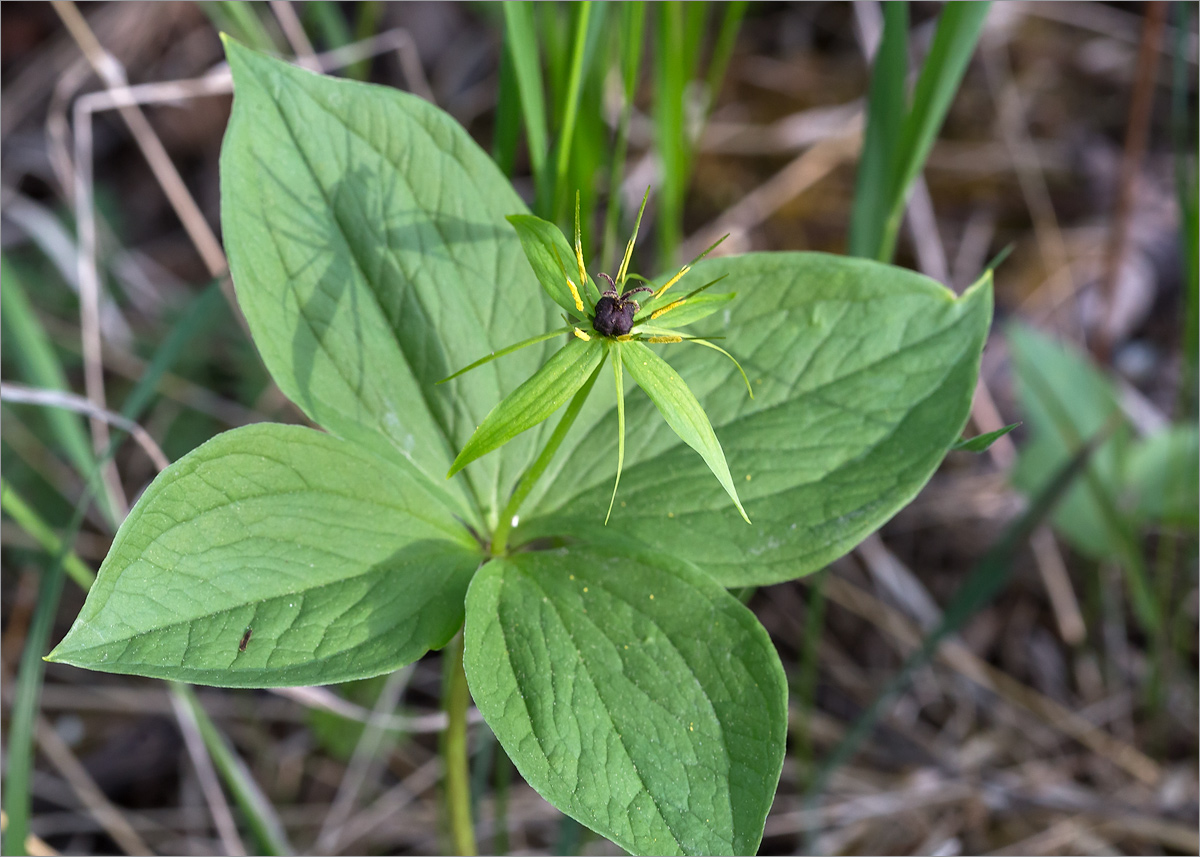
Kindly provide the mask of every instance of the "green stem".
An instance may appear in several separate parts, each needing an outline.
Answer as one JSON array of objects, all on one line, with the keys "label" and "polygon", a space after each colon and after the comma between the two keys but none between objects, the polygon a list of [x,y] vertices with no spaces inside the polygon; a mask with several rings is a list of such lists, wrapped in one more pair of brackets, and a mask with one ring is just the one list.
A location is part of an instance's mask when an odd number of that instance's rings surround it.
[{"label": "green stem", "polygon": [[502,512],[491,542],[491,555],[496,556],[504,555],[513,525],[513,520],[518,513],[521,505],[545,470],[565,438],[589,394],[603,365],[603,360],[571,400],[562,417],[541,453],[523,476]]},{"label": "green stem", "polygon": [[443,744],[447,809],[455,853],[465,857],[477,855],[477,848],[472,818],[467,738],[467,711],[470,699],[463,663],[464,645],[461,633],[447,650],[452,661],[449,666],[445,704],[449,720]]}]

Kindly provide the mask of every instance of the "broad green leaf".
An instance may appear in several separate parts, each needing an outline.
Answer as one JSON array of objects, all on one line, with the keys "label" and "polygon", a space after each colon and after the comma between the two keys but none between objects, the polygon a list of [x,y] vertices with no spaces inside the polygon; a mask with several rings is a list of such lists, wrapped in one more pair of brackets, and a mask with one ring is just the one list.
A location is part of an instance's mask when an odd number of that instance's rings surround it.
[{"label": "broad green leaf", "polygon": [[517,236],[502,218],[526,208],[499,170],[454,119],[423,100],[396,90],[316,75],[226,41],[235,87],[234,106],[221,158],[222,226],[239,300],[263,359],[283,392],[325,429],[386,456],[411,462],[465,519],[489,525],[540,445],[541,429],[515,441],[507,451],[465,471],[465,480],[446,483],[443,474],[489,409],[536,370],[551,352],[550,345],[531,348],[436,388],[435,383],[485,354],[558,327],[557,310],[541,300]]},{"label": "broad green leaf", "polygon": [[[568,312],[578,316],[585,311],[589,294],[587,284],[580,284],[574,252],[561,231],[554,224],[531,215],[509,215],[508,220],[516,230],[529,263],[543,288],[553,301]],[[575,284],[580,298],[578,305],[567,281],[568,276]]]},{"label": "broad green leaf", "polygon": [[646,392],[668,424],[685,443],[700,454],[745,519],[749,523],[733,483],[724,454],[704,410],[684,381],[672,367],[641,342],[633,341],[623,344],[623,360],[635,382]]},{"label": "broad green leaf", "polygon": [[769,636],[748,610],[713,581],[679,561],[663,554],[578,545],[554,551],[520,553],[488,563],[473,580],[467,598],[465,664],[472,697],[524,779],[558,808],[632,852],[644,854],[755,854],[781,769],[786,729],[786,681]]},{"label": "broad green leaf", "polygon": [[[1021,411],[1030,437],[1022,449],[1011,477],[1016,488],[1031,496],[1037,493],[1053,472],[1073,455],[1072,438],[1065,436],[1058,423],[1055,407],[1071,421],[1070,428],[1078,439],[1092,436],[1120,408],[1117,392],[1109,380],[1083,354],[1028,327],[1014,325],[1007,333]],[[1082,479],[1068,491],[1052,517],[1053,524],[1077,550],[1096,558],[1106,558],[1118,553],[1119,545],[1088,479]],[[1130,431],[1123,426],[1092,456],[1089,466],[1096,485],[1116,504],[1120,493],[1121,474],[1130,443]],[[1056,402],[1048,402],[1046,396],[1053,396]]]},{"label": "broad green leaf", "polygon": [[566,403],[585,382],[604,358],[604,347],[598,339],[585,340],[574,339],[554,355],[532,376],[492,409],[463,448],[451,466],[448,476],[452,476],[472,461],[498,448],[518,435],[545,420]]},{"label": "broad green leaf", "polygon": [[[652,314],[649,320],[655,325],[666,328],[676,329],[696,322],[726,308],[728,303],[736,297],[736,292],[715,294],[701,294],[683,299],[678,305],[670,309],[663,308],[662,314],[656,317]],[[671,301],[666,306],[671,307]]]},{"label": "broad green leaf", "polygon": [[1195,530],[1197,524],[1199,495],[1197,475],[1200,464],[1200,435],[1196,423],[1173,425],[1137,443],[1131,451],[1127,467],[1126,482],[1128,492],[1133,497],[1135,514],[1144,522],[1182,525]]},{"label": "broad green leaf", "polygon": [[[718,488],[706,466],[657,418],[650,403],[635,396],[627,404],[626,470],[608,529],[692,561],[728,586],[768,584],[810,573],[843,554],[908,503],[928,480],[965,425],[991,314],[991,289],[988,277],[959,297],[924,276],[871,261],[811,253],[774,253],[705,260],[690,275],[702,283],[726,273],[739,299],[693,328],[698,335],[724,336],[720,344],[743,364],[756,393],[751,401],[736,368],[721,354],[687,344],[662,346],[661,352],[695,393],[718,435],[751,526],[747,526]],[[561,452],[546,477],[554,482],[530,499],[514,543],[537,536],[593,533],[609,502],[611,471],[596,464],[614,459],[616,436],[615,400],[600,385]]]},{"label": "broad green leaf", "polygon": [[951,447],[952,450],[981,453],[989,449],[996,441],[1021,425],[1021,422],[1016,422],[1005,426],[997,430],[968,438],[962,438]]},{"label": "broad green leaf", "polygon": [[463,526],[409,472],[347,442],[307,428],[260,423],[221,434],[172,465],[152,483],[120,529],[76,622],[49,659],[92,669],[224,686],[263,687],[341,682],[391,671],[446,643],[462,623],[465,588],[481,560],[478,547]]}]

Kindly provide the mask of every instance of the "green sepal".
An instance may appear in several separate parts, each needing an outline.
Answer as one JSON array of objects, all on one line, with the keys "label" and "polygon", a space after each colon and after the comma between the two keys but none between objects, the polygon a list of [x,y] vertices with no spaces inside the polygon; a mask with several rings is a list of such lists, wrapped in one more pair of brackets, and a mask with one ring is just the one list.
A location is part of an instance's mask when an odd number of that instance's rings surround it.
[{"label": "green sepal", "polygon": [[489,412],[453,462],[446,478],[452,477],[470,462],[498,448],[519,434],[543,421],[570,400],[604,358],[605,351],[599,339],[593,338],[587,341],[575,339],[551,357],[537,372],[518,387]]},{"label": "green sepal", "polygon": [[687,385],[674,369],[644,344],[635,340],[624,344],[624,364],[637,384],[646,392],[673,431],[689,446],[701,456],[733,501],[744,520],[750,523],[738,497],[724,454],[705,412]]},{"label": "green sepal", "polygon": [[506,218],[516,230],[527,259],[542,287],[553,301],[577,318],[594,306],[594,283],[577,284],[583,304],[582,310],[576,303],[567,282],[567,276],[573,281],[579,279],[573,263],[575,259],[574,251],[561,231],[555,224],[529,214],[515,214]]}]

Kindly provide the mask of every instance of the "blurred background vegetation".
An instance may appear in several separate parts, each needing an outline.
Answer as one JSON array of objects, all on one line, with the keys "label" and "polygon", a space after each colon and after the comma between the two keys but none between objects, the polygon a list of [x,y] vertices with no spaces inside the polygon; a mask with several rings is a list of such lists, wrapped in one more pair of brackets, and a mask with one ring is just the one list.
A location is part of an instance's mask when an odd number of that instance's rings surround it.
[{"label": "blurred background vegetation", "polygon": [[[1193,853],[1200,852],[1197,718],[1197,28],[1195,4],[997,3],[988,8],[932,3],[88,3],[6,2],[0,9],[0,192],[2,196],[2,680],[5,739],[5,853],[435,853],[449,848],[439,799],[440,665],[436,655],[396,674],[341,687],[253,692],[189,688],[41,663],[70,623],[124,513],[160,468],[224,429],[261,420],[304,422],[269,380],[235,308],[219,242],[218,156],[231,99],[217,31],[323,71],[408,89],[448,110],[486,148],[537,213],[567,224],[572,192],[581,191],[585,252],[612,271],[646,185],[654,186],[637,262],[649,274],[688,258],[727,232],[721,251],[816,250],[894,259],[960,291],[1007,248],[996,274],[996,318],[967,435],[1023,424],[980,455],[955,451],[914,503],[847,557],[811,578],[743,593],[777,644],[792,683],[790,749],[762,853]],[[471,763],[480,848],[491,853],[613,853],[615,848],[557,813],[524,785],[481,722],[471,728]],[[1090,440],[1094,447],[1055,511],[1028,501]]]}]

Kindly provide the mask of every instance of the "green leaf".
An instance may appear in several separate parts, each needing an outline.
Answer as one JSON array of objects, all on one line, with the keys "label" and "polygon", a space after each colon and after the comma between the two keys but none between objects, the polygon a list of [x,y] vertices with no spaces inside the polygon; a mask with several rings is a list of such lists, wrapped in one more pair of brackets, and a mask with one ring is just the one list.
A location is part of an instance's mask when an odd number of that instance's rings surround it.
[{"label": "green leaf", "polygon": [[491,523],[539,446],[541,430],[514,442],[508,455],[494,457],[465,472],[465,479],[446,484],[444,475],[455,455],[493,405],[530,376],[551,352],[550,345],[531,348],[437,388],[434,384],[482,355],[558,327],[557,309],[531,298],[537,291],[518,239],[502,218],[526,208],[499,170],[453,118],[419,98],[392,89],[319,76],[226,41],[235,87],[234,107],[221,157],[222,226],[239,301],[263,359],[283,392],[325,429],[388,457],[409,462],[476,527]]},{"label": "green leaf", "polygon": [[952,450],[976,453],[982,453],[991,447],[995,441],[1022,425],[1018,422],[1005,426],[1000,429],[969,438],[962,438],[951,447]]},{"label": "green leaf", "polygon": [[1196,529],[1200,496],[1196,474],[1200,468],[1200,429],[1193,423],[1173,425],[1139,442],[1131,451],[1127,467],[1126,484],[1135,501],[1134,512],[1141,520],[1151,523],[1169,523]]},{"label": "green leaf", "polygon": [[604,357],[605,351],[598,338],[587,341],[572,339],[532,376],[492,409],[463,448],[451,466],[447,478],[451,477],[472,461],[498,448],[518,435],[545,420],[568,401],[585,383]]},{"label": "green leaf", "polygon": [[573,282],[579,279],[573,250],[557,226],[533,215],[511,215],[507,218],[516,230],[529,263],[543,288],[552,300],[566,311],[578,317],[584,313],[583,301],[587,296],[587,285],[576,282],[579,291],[580,303],[576,303],[567,282],[568,276]]},{"label": "green leaf", "polygon": [[704,410],[687,385],[675,370],[647,346],[637,340],[622,345],[625,354],[623,359],[634,381],[646,392],[668,424],[685,443],[699,453],[735,504],[745,520],[750,523],[739,499],[723,452]]},{"label": "green leaf", "polygon": [[476,542],[409,471],[334,437],[301,427],[259,424],[223,433],[172,465],[152,483],[120,529],[76,622],[49,659],[107,672],[128,673],[221,686],[264,687],[340,682],[391,671],[448,642],[463,620],[463,593],[481,558]]},{"label": "green leaf", "polygon": [[786,683],[778,657],[764,629],[743,605],[704,575],[666,555],[579,545],[551,552],[527,552],[492,561],[477,575],[468,592],[465,665],[473,699],[523,777],[556,807],[636,854],[754,854],[781,770],[786,730]]},{"label": "green leaf", "polygon": [[[1072,439],[1061,431],[1047,396],[1053,396],[1071,422],[1070,429],[1079,437],[1089,437],[1120,409],[1118,395],[1112,384],[1085,355],[1026,326],[1013,325],[1007,334],[1020,408],[1028,428],[1029,440],[1021,449],[1012,477],[1013,485],[1031,497],[1039,492],[1052,473],[1073,454]],[[1107,524],[1105,514],[1087,481],[1082,479],[1069,490],[1052,517],[1053,524],[1077,550],[1098,559],[1111,557],[1120,549],[1117,541]],[[1122,462],[1126,456],[1131,439],[1127,425],[1115,432],[1088,463],[1098,485],[1115,503],[1120,493]],[[1036,385],[1039,380],[1045,387],[1041,391]]]},{"label": "green leaf", "polygon": [[[714,484],[707,467],[658,420],[649,403],[636,396],[627,403],[626,470],[608,529],[691,561],[728,586],[763,585],[808,574],[845,553],[908,503],[930,477],[966,423],[991,313],[990,279],[986,277],[959,298],[927,277],[871,261],[811,253],[774,253],[705,260],[690,274],[700,283],[726,273],[739,299],[694,327],[698,335],[725,336],[722,345],[743,364],[756,393],[751,401],[734,364],[710,349],[666,345],[663,353],[697,397],[717,433],[752,526],[746,526]],[[531,497],[514,542],[541,536],[594,533],[609,500],[611,471],[596,466],[615,454],[616,402],[600,385],[564,447],[546,477],[554,483]]]}]

